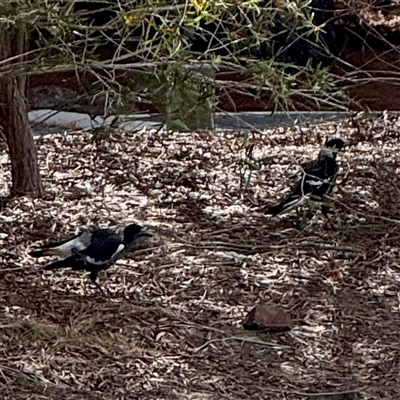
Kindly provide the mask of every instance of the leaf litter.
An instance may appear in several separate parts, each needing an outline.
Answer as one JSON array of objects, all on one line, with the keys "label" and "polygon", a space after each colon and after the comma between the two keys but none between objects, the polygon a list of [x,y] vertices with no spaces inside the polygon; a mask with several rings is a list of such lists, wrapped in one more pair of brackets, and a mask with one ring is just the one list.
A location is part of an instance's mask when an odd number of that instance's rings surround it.
[{"label": "leaf litter", "polygon": [[[336,124],[268,130],[261,132],[199,132],[183,133],[146,130],[131,133],[114,131],[112,140],[93,141],[89,133],[75,132],[35,138],[46,195],[41,199],[17,198],[0,214],[1,276],[0,349],[0,394],[3,399],[77,398],[94,399],[208,399],[224,398],[301,399],[391,399],[399,394],[399,286],[400,279],[399,118],[386,114],[379,118],[361,118]],[[34,260],[27,255],[33,245],[63,238],[85,228],[122,226],[135,221],[153,234],[98,279],[108,294],[103,299],[84,273],[69,271],[43,271],[46,259]],[[341,169],[337,186],[330,200],[336,231],[318,213],[300,230],[296,213],[276,218],[267,217],[262,212],[286,193],[302,163],[315,157],[321,142],[336,135],[347,139],[351,146],[338,158]],[[270,334],[244,331],[241,325],[245,316],[259,301],[281,306],[293,318],[294,328],[286,334]],[[8,157],[1,155],[1,189],[6,192],[11,178]]]}]

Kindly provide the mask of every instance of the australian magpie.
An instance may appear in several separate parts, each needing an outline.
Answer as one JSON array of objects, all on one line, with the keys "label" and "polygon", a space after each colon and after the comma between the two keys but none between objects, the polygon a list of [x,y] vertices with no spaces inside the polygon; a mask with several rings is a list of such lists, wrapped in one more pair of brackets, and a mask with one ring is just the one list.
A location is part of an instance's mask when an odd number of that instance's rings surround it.
[{"label": "australian magpie", "polygon": [[[332,191],[334,187],[339,168],[336,159],[337,153],[345,147],[346,142],[338,137],[327,141],[320,151],[317,159],[306,164],[303,168],[300,179],[296,183],[290,194],[281,202],[265,211],[265,214],[269,214],[275,216],[289,211],[302,204],[304,200],[308,198],[313,203],[321,203],[324,196],[329,195]],[[322,212],[326,215],[327,209],[322,205]]]},{"label": "australian magpie", "polygon": [[130,248],[138,237],[143,236],[153,236],[149,233],[142,231],[142,227],[136,224],[130,224],[122,230],[102,229],[98,229],[91,231],[84,231],[78,235],[60,242],[47,244],[38,249],[31,252],[30,255],[34,257],[41,257],[51,255],[55,255],[66,258],[56,261],[45,266],[44,270],[50,270],[64,268],[70,268],[74,270],[84,270],[90,272],[89,278],[99,289],[104,296],[104,292],[96,280],[100,271],[110,268],[123,254],[125,250]]}]

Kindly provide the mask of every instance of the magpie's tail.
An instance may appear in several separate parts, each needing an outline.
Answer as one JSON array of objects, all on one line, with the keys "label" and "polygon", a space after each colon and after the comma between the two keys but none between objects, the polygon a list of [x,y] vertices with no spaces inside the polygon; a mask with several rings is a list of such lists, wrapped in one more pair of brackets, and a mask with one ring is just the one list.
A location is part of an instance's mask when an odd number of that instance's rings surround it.
[{"label": "magpie's tail", "polygon": [[57,269],[70,268],[74,270],[84,270],[85,268],[85,264],[84,260],[76,257],[68,257],[68,258],[61,260],[56,261],[45,266],[43,270],[53,270]]},{"label": "magpie's tail", "polygon": [[37,258],[42,257],[47,255],[47,254],[46,250],[40,249],[39,250],[35,250],[29,253],[30,256]]},{"label": "magpie's tail", "polygon": [[301,204],[302,204],[304,197],[302,196],[297,195],[296,193],[293,193],[290,195],[284,200],[280,203],[276,205],[271,207],[265,211],[265,214],[268,214],[274,216],[284,213],[288,212]]},{"label": "magpie's tail", "polygon": [[144,231],[140,232],[136,237],[153,237],[153,235],[151,233]]},{"label": "magpie's tail", "polygon": [[281,203],[271,207],[265,211],[265,214],[275,216],[280,214],[285,210],[284,203]]}]

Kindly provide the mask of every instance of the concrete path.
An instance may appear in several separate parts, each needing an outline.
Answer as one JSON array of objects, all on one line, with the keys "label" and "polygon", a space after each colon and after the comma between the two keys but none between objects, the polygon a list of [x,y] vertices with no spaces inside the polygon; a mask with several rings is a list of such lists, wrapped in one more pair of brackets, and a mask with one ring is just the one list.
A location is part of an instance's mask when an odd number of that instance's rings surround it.
[{"label": "concrete path", "polygon": [[[272,114],[265,112],[242,112],[238,113],[216,113],[214,117],[214,128],[218,130],[238,130],[243,129],[256,130],[260,130],[282,126],[287,126],[309,124],[317,124],[327,122],[336,122],[349,117],[351,113],[317,112],[306,112],[300,113],[296,112],[278,113]],[[51,110],[36,110],[29,113],[29,117],[35,134],[40,134],[59,133],[64,131],[81,130],[89,130],[97,127],[110,125],[115,117],[109,117],[105,119],[97,117],[93,121],[89,115],[71,112],[62,112]],[[163,123],[162,115],[156,114],[133,114],[131,115],[122,115],[119,119],[118,126],[127,131],[136,131],[145,128],[160,128]]]}]

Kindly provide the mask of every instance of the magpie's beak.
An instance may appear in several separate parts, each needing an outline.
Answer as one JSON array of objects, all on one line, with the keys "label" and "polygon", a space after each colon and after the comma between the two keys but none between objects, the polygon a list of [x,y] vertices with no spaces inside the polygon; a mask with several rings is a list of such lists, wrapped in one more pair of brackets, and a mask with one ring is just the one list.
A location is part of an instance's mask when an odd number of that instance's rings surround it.
[{"label": "magpie's beak", "polygon": [[336,146],[330,148],[326,148],[329,150],[336,153],[343,152],[344,152],[347,147],[347,142],[345,142],[341,148],[337,148]]},{"label": "magpie's beak", "polygon": [[153,237],[153,235],[148,232],[144,231],[142,231],[135,237]]}]

